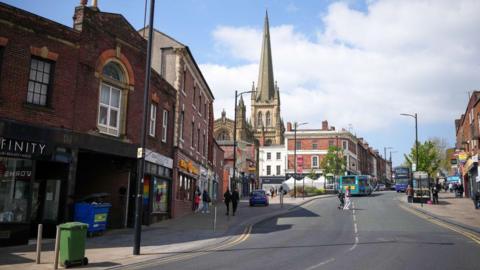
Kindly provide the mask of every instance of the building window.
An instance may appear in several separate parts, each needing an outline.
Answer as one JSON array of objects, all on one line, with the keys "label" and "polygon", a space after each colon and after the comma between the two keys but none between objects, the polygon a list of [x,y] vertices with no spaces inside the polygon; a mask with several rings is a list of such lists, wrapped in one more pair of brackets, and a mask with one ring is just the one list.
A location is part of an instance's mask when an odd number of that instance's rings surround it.
[{"label": "building window", "polygon": [[199,99],[198,108],[198,112],[201,113],[202,105],[201,107],[202,103],[202,97],[200,92],[199,94]]},{"label": "building window", "polygon": [[268,164],[266,168],[267,170],[267,175],[271,175],[271,166],[269,165]]},{"label": "building window", "polygon": [[296,144],[296,149],[299,150],[301,149],[301,141],[297,141]]},{"label": "building window", "polygon": [[186,90],[185,92],[186,84],[185,86],[186,82],[186,68],[184,68],[183,75],[183,82],[182,86],[183,88],[182,90],[185,94]]},{"label": "building window", "polygon": [[318,168],[319,166],[318,160],[318,156],[313,156],[312,159],[312,168]]},{"label": "building window", "polygon": [[195,125],[194,121],[192,121],[191,126],[191,147],[194,148],[194,144],[195,140],[194,141],[195,135]]},{"label": "building window", "polygon": [[185,113],[183,109],[180,115],[180,121],[179,126],[180,124],[180,129],[179,134],[181,139],[183,140],[184,136],[183,133],[184,135],[184,121]]},{"label": "building window", "polygon": [[328,143],[329,147],[334,146],[334,141],[333,140],[329,140]]},{"label": "building window", "polygon": [[261,111],[259,113],[258,111],[257,120],[257,125],[258,127],[262,127],[263,125],[263,119],[262,121],[263,115]]},{"label": "building window", "polygon": [[[1,74],[3,57],[4,47],[0,47],[0,80],[1,78]],[[0,82],[1,84],[1,79]]]},{"label": "building window", "polygon": [[168,112],[167,110],[163,110],[162,133],[162,142],[166,142],[167,141],[168,125]]},{"label": "building window", "polygon": [[281,167],[282,166],[278,165],[276,167],[276,175],[281,175]]},{"label": "building window", "polygon": [[265,123],[266,121],[266,127],[270,127],[271,125],[271,118],[270,113],[271,112],[267,111],[265,116],[266,118]]},{"label": "building window", "polygon": [[312,149],[317,149],[318,148],[318,144],[314,143],[312,145]]},{"label": "building window", "polygon": [[196,86],[194,82],[193,89],[193,100],[192,105],[195,106],[196,102]]},{"label": "building window", "polygon": [[200,128],[198,128],[197,131],[197,151],[199,152],[201,151],[200,138]]},{"label": "building window", "polygon": [[267,152],[267,160],[271,160],[271,153],[269,152]]},{"label": "building window", "polygon": [[280,152],[276,152],[276,159],[279,160],[281,159],[281,153]]},{"label": "building window", "polygon": [[206,158],[207,152],[208,144],[206,140],[206,135],[204,132],[203,137],[204,153],[203,153]]},{"label": "building window", "polygon": [[27,98],[27,102],[33,104],[43,106],[47,106],[48,103],[49,91],[51,91],[51,82],[53,71],[53,63],[49,61],[38,59],[40,58],[33,58],[32,56],[31,62],[29,78]]},{"label": "building window", "polygon": [[346,150],[348,145],[347,141],[343,141],[342,144],[343,142],[343,149]]},{"label": "building window", "polygon": [[157,106],[157,105],[152,103],[150,106],[150,116],[149,135],[153,137],[155,137],[156,122]]}]

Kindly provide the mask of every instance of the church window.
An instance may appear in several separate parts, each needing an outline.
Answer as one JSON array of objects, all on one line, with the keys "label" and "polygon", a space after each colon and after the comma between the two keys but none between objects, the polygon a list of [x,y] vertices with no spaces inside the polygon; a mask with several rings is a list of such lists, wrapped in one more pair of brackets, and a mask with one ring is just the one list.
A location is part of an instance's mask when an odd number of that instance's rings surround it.
[{"label": "church window", "polygon": [[267,111],[265,117],[266,127],[270,127],[271,125],[271,118],[270,113],[271,112]]},{"label": "church window", "polygon": [[259,127],[263,126],[263,115],[261,111],[259,112],[258,113],[257,120],[257,124]]}]

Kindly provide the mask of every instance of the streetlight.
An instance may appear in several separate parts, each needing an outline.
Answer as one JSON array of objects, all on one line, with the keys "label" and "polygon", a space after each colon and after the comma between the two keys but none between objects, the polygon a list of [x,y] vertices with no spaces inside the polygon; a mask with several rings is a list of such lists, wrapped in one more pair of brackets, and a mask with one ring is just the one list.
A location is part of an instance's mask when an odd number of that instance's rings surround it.
[{"label": "streetlight", "polygon": [[250,91],[246,91],[238,93],[237,89],[236,91],[235,89],[235,102],[234,111],[235,109],[234,116],[234,123],[233,142],[233,179],[234,181],[231,182],[231,187],[233,192],[234,186],[233,186],[235,179],[236,171],[236,144],[237,146],[236,137],[237,115],[237,98],[242,95],[247,93],[251,93],[256,92],[252,90]]},{"label": "streetlight", "polygon": [[[302,122],[304,123],[297,124],[297,122],[294,122],[294,198],[296,198],[296,189],[297,167],[296,152],[297,148],[296,141],[296,136],[297,128],[300,126],[308,124],[307,122]],[[304,179],[303,181],[303,198],[304,196]]]},{"label": "streetlight", "polygon": [[388,176],[387,167],[386,165],[388,161],[387,162],[387,157],[386,153],[387,149],[393,149],[393,147],[387,146],[389,147],[384,147],[384,152],[385,168],[385,184],[387,184]]},{"label": "streetlight", "polygon": [[[416,158],[415,171],[417,171],[417,169],[419,166],[418,159],[419,161],[418,143],[418,122],[417,113],[413,114],[409,114],[403,113],[399,115],[415,118],[415,138]],[[420,191],[420,185],[419,181],[417,181],[417,185]],[[413,180],[413,169],[412,171],[412,182]],[[421,199],[421,201],[423,207],[423,202]]]},{"label": "streetlight", "polygon": [[148,94],[150,85],[151,71],[152,46],[153,40],[153,29],[155,0],[150,0],[149,28],[149,32],[147,46],[147,53],[144,89],[144,101],[141,136],[141,147],[140,151],[141,155],[137,154],[137,156],[140,160],[138,171],[137,182],[135,213],[134,232],[134,240],[133,255],[140,255],[141,237],[142,206],[143,200],[142,196],[143,188],[143,183],[145,164],[145,155],[146,135],[148,111]]}]

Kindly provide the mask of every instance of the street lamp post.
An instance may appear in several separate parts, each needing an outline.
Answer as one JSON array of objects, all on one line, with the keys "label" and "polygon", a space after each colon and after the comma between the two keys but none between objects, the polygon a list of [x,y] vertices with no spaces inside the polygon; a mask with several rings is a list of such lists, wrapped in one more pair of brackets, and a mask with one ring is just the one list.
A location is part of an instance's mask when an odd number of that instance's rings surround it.
[{"label": "street lamp post", "polygon": [[153,40],[153,28],[155,0],[150,0],[149,28],[149,32],[147,46],[147,53],[144,88],[144,100],[141,136],[141,152],[138,169],[137,183],[135,212],[134,231],[134,240],[133,255],[140,255],[141,237],[141,230],[142,206],[143,200],[142,196],[143,188],[143,183],[145,164],[145,156],[146,134],[148,110],[148,94],[150,85],[151,69],[152,48]]},{"label": "street lamp post", "polygon": [[[296,189],[297,171],[297,166],[296,149],[297,151],[296,136],[297,128],[300,126],[308,124],[309,123],[304,122],[304,123],[297,124],[297,122],[294,122],[294,198],[296,198]],[[304,196],[304,181],[303,179],[303,198]]]},{"label": "street lamp post", "polygon": [[256,91],[246,91],[238,93],[237,89],[236,91],[235,89],[235,97],[234,116],[234,121],[233,140],[233,180],[231,183],[231,187],[232,191],[234,190],[234,186],[236,171],[236,144],[237,146],[236,137],[237,115],[237,98],[242,95],[248,93],[252,93]]},{"label": "street lamp post", "polygon": [[384,147],[384,152],[385,168],[385,184],[387,184],[388,177],[387,164],[388,160],[387,162],[387,155],[386,153],[387,149],[393,149],[393,147],[387,146],[389,147]]},{"label": "street lamp post", "polygon": [[[416,151],[415,149],[416,155],[416,164],[415,169],[417,172],[417,170],[419,166],[418,160],[419,161],[418,142],[418,120],[417,113],[413,114],[407,114],[403,113],[400,115],[411,117],[415,119],[415,145]],[[420,184],[418,180],[417,182],[417,186],[419,189],[420,191]],[[421,201],[423,207],[423,202],[421,199]],[[413,176],[413,169],[412,171],[412,176]],[[413,181],[413,177],[412,177],[412,181]]]}]

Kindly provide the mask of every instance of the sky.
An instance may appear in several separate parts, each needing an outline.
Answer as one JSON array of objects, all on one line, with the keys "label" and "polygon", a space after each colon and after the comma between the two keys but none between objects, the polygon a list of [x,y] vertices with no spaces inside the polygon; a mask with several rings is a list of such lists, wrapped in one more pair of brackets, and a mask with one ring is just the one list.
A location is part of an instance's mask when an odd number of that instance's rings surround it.
[{"label": "sky", "polygon": [[[361,1],[305,0],[301,1],[287,0],[188,0],[166,1],[156,0],[154,27],[189,46],[215,97],[214,110],[217,118],[224,108],[228,117],[233,118],[234,92],[250,90],[253,82],[257,83],[264,15],[267,8],[269,16],[274,75],[280,89],[281,111],[284,122],[308,122],[305,128],[320,128],[323,120],[339,129],[344,128],[365,139],[383,155],[385,147],[391,147],[393,162],[396,166],[404,161],[403,154],[409,152],[415,140],[414,118],[399,115],[403,113],[418,114],[419,141],[435,137],[444,138],[453,148],[455,139],[454,120],[464,114],[470,91],[480,90],[480,37],[478,33],[480,22],[480,1],[472,0],[411,0]],[[80,0],[6,0],[4,2],[71,27],[73,12]],[[120,13],[138,30],[144,25],[144,0],[98,0],[100,11]],[[244,100],[249,109],[249,97]]]}]

